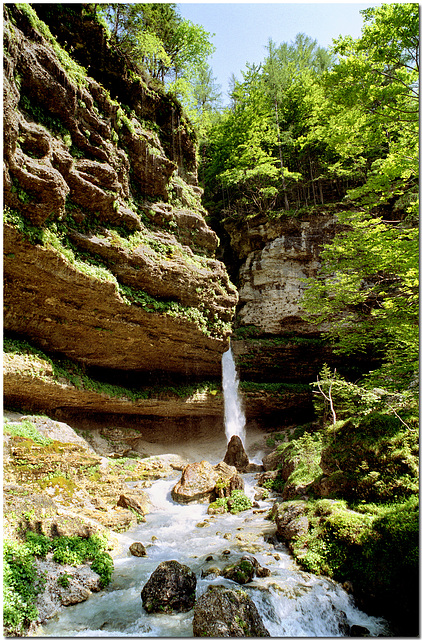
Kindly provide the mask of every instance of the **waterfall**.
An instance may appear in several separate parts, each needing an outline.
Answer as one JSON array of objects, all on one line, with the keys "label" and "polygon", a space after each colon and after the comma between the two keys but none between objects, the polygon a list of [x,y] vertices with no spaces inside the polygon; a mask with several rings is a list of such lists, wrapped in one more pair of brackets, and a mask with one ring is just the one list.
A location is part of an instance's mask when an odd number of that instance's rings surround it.
[{"label": "waterfall", "polygon": [[238,388],[239,384],[235,364],[232,353],[231,346],[228,351],[223,354],[222,361],[222,377],[224,400],[224,414],[225,432],[228,443],[232,436],[236,435],[240,437],[245,447],[245,425],[246,419],[241,404]]}]

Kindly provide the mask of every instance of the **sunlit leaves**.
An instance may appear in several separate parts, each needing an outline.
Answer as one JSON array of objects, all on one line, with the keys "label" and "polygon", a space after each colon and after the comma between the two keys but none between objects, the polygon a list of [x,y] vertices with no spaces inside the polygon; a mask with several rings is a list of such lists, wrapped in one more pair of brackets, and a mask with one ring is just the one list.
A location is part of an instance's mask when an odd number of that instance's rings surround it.
[{"label": "sunlit leaves", "polygon": [[409,382],[417,367],[418,333],[418,229],[384,222],[379,218],[374,219],[360,212],[349,219],[350,229],[339,235],[322,252],[322,267],[318,279],[308,281],[309,287],[305,293],[303,302],[311,320],[330,324],[330,333],[335,340],[336,350],[343,353],[371,352],[385,361],[384,370],[389,369],[391,375],[399,371],[403,382]]}]

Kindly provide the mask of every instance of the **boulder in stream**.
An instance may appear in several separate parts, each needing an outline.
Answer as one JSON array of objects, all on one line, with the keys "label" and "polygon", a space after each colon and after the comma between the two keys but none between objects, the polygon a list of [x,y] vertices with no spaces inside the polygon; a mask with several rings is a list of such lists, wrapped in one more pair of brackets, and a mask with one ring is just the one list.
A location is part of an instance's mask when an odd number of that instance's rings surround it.
[{"label": "boulder in stream", "polygon": [[254,463],[250,463],[248,456],[245,451],[241,438],[234,434],[230,439],[224,459],[224,463],[228,465],[233,466],[241,473],[249,473],[261,471],[263,467]]},{"label": "boulder in stream", "polygon": [[193,622],[193,632],[195,637],[270,637],[269,633],[265,627],[258,611],[252,600],[245,592],[232,589],[228,589],[223,586],[211,586],[206,593],[199,598],[195,606]]},{"label": "boulder in stream", "polygon": [[225,568],[222,573],[223,577],[234,581],[240,584],[245,584],[251,582],[255,576],[260,577],[266,577],[272,574],[270,570],[261,566],[253,556],[244,556],[234,564]]},{"label": "boulder in stream", "polygon": [[221,462],[214,466],[204,460],[202,461],[189,464],[184,468],[181,479],[172,489],[171,494],[174,501],[185,504],[192,502],[212,502],[218,497],[222,497],[221,491],[224,491],[223,495],[228,496],[235,489],[244,489],[244,484],[243,479],[239,476],[236,468]]},{"label": "boulder in stream", "polygon": [[129,550],[132,555],[138,557],[143,557],[147,556],[147,552],[145,546],[140,542],[135,542],[130,545]]},{"label": "boulder in stream", "polygon": [[172,560],[162,562],[151,575],[149,579],[143,588],[141,594],[143,606],[147,613],[161,613],[184,612],[188,611],[193,608],[195,601],[196,581],[196,577],[189,567],[183,565],[176,561]]}]

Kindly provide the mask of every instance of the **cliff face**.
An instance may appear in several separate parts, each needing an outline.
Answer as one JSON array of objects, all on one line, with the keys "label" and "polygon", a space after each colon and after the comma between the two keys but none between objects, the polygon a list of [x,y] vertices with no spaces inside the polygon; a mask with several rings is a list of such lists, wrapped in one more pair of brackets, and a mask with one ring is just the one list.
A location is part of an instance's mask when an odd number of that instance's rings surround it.
[{"label": "cliff face", "polygon": [[[115,371],[159,372],[198,377],[221,375],[221,354],[226,350],[237,297],[223,264],[213,257],[219,239],[206,223],[196,180],[195,141],[188,124],[183,121],[179,105],[135,75],[116,51],[108,50],[104,29],[87,10],[88,5],[73,5],[66,23],[75,36],[73,48],[80,52],[82,43],[91,43],[89,68],[99,80],[89,75],[64,50],[29,5],[5,7],[4,36],[5,62],[4,85],[4,184],[5,219],[4,238],[4,329],[57,356],[66,356],[78,363]],[[47,5],[54,25],[54,5]]]},{"label": "cliff face", "polygon": [[347,362],[334,355],[326,339],[326,327],[317,328],[305,320],[301,300],[305,287],[304,278],[316,276],[320,265],[319,257],[323,245],[327,243],[343,228],[336,220],[335,209],[330,205],[322,208],[317,214],[297,217],[285,216],[273,220],[259,214],[247,221],[228,218],[225,222],[225,229],[230,238],[231,249],[239,265],[238,274],[239,303],[237,317],[237,327],[232,345],[241,379],[264,383],[285,382],[304,383],[314,381],[323,364],[327,363],[334,367],[348,368]]},{"label": "cliff face", "polygon": [[[95,18],[95,5],[39,5],[5,6],[4,39],[5,60],[4,87],[4,255],[4,327],[14,346],[8,350],[4,388],[6,404],[79,420],[83,412],[95,416],[150,416],[159,419],[207,416],[213,426],[222,421],[223,405],[208,389],[199,403],[195,390],[179,399],[165,393],[157,403],[156,396],[126,397],[123,389],[106,400],[103,383],[121,384],[130,389],[161,383],[174,385],[221,377],[221,355],[226,350],[238,294],[230,281],[224,264],[214,258],[219,239],[206,223],[197,176],[195,137],[176,100],[150,85],[118,51],[109,47],[105,31]],[[242,381],[256,384],[243,387],[247,419],[272,429],[313,416],[310,389],[276,386],[280,383],[306,383],[314,379],[324,362],[337,363],[323,337],[303,320],[301,312],[302,278],[317,273],[320,248],[338,229],[333,213],[326,211],[319,216],[271,220],[261,215],[247,221],[226,220],[232,251],[240,265],[237,331],[231,343]],[[48,356],[42,366],[34,365],[33,352],[26,345],[16,348],[16,340],[25,340]],[[69,363],[82,368],[91,382],[81,388]],[[64,374],[57,361],[68,358]]]}]

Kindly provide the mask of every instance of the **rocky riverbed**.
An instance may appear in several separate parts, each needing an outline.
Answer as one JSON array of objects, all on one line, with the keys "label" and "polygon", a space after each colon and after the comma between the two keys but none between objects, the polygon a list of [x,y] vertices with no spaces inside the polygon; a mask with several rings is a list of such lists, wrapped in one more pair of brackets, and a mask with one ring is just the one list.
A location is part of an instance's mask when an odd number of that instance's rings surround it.
[{"label": "rocky riverbed", "polygon": [[[109,585],[102,590],[99,578],[88,563],[76,567],[52,561],[52,553],[36,561],[38,576],[45,575],[45,585],[36,602],[39,614],[27,633],[34,634],[42,625],[42,633],[48,635],[131,635],[176,635],[209,634],[226,629],[238,635],[279,635],[283,629],[300,635],[303,629],[312,636],[318,633],[317,620],[309,611],[319,602],[327,617],[324,629],[328,635],[348,635],[356,624],[372,630],[375,635],[383,634],[383,622],[358,611],[346,591],[328,579],[317,578],[300,571],[277,536],[278,518],[271,518],[271,508],[276,509],[276,495],[258,486],[265,477],[264,468],[255,462],[255,473],[244,474],[222,460],[224,452],[210,463],[201,458],[208,443],[199,441],[190,462],[175,454],[141,457],[119,457],[118,439],[105,438],[98,433],[77,433],[67,425],[42,416],[24,416],[8,412],[5,417],[5,535],[20,541],[30,531],[49,537],[107,535],[109,553],[114,557],[114,573]],[[161,563],[176,562],[177,570],[196,576],[188,600],[193,605],[178,611],[173,603],[180,600],[180,582],[165,571],[166,591],[176,590],[167,605],[156,598],[151,606],[144,603],[141,592]],[[242,446],[236,457],[231,446],[226,453],[234,464],[244,464],[246,454]],[[253,444],[261,449],[264,460],[269,460],[265,433]],[[298,606],[285,617],[281,612],[293,596]],[[125,594],[125,614],[116,615],[115,606],[121,606]],[[244,496],[239,507],[235,491]],[[301,607],[308,611],[303,617],[298,614]],[[110,597],[119,604],[110,606]],[[233,612],[225,605],[233,602]]]}]

